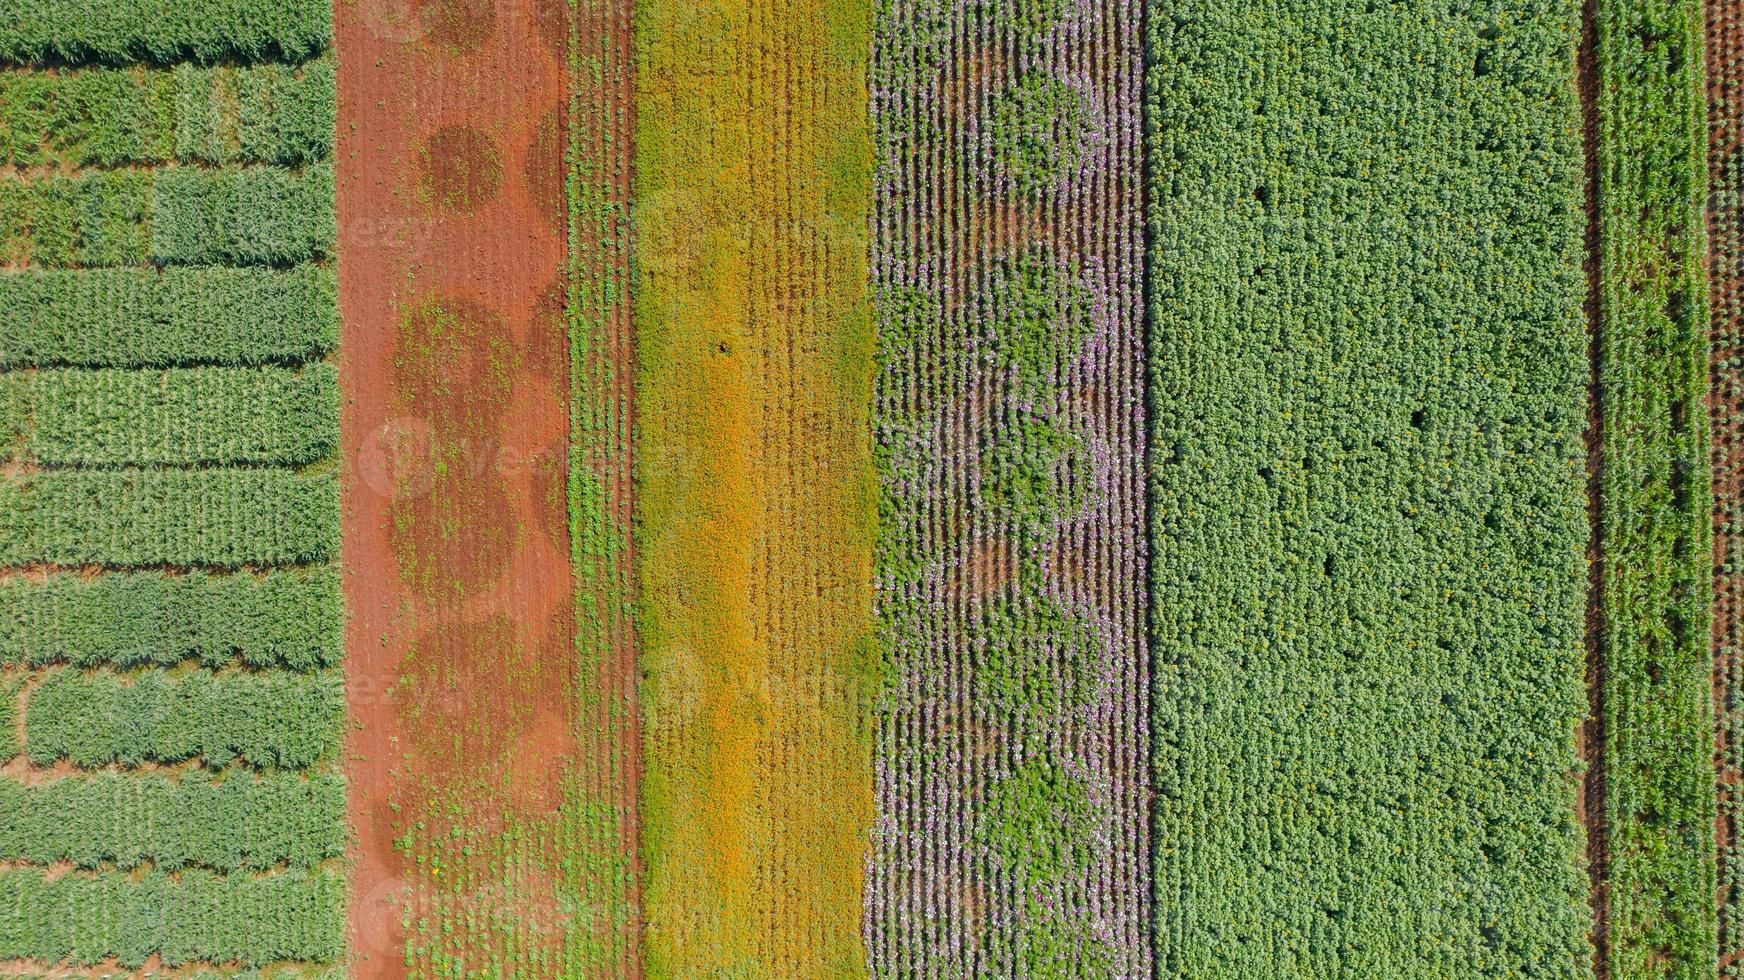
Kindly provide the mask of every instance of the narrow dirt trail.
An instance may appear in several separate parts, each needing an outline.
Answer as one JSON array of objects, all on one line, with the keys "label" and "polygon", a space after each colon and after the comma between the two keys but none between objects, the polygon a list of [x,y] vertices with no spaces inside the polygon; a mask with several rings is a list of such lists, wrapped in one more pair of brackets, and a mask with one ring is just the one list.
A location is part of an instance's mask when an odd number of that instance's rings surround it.
[{"label": "narrow dirt trail", "polygon": [[626,910],[597,907],[596,866],[572,857],[616,842],[580,844],[598,813],[597,775],[576,735],[593,719],[581,710],[567,498],[571,353],[564,315],[568,203],[565,195],[570,33],[566,3],[458,0],[361,0],[336,6],[340,66],[339,165],[346,469],[344,521],[351,815],[357,838],[350,913],[354,976],[393,977],[498,968],[523,976],[603,974],[596,923],[621,919]]}]

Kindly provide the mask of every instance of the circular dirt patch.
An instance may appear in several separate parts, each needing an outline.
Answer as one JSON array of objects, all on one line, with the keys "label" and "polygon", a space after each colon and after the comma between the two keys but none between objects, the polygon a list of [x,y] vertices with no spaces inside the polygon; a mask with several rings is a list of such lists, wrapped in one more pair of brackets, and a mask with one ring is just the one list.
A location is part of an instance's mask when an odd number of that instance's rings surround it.
[{"label": "circular dirt patch", "polygon": [[502,577],[520,546],[521,531],[503,479],[491,464],[487,453],[463,443],[446,447],[431,460],[430,491],[393,500],[388,507],[390,541],[400,579],[421,601],[434,606],[455,606],[489,590]]},{"label": "circular dirt patch", "polygon": [[494,30],[496,23],[495,0],[421,0],[418,6],[418,18],[425,40],[459,54],[465,54],[477,50]]},{"label": "circular dirt patch", "polygon": [[493,441],[499,420],[510,400],[522,357],[495,313],[478,304],[464,299],[431,297],[409,308],[401,320],[396,338],[391,381],[401,410],[428,423],[439,446],[467,438],[481,443]]},{"label": "circular dirt patch", "polygon": [[470,211],[494,199],[500,191],[503,177],[500,154],[492,138],[470,125],[458,124],[439,128],[425,140],[418,151],[419,181],[423,192],[440,207],[462,211]]}]

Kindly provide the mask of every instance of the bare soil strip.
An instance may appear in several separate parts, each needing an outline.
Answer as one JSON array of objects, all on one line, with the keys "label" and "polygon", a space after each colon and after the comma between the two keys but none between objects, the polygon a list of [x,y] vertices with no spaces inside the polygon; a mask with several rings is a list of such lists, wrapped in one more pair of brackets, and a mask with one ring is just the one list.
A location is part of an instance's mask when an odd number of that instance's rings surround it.
[{"label": "bare soil strip", "polygon": [[569,227],[565,187],[571,30],[567,3],[482,3],[465,0],[361,0],[336,6],[340,76],[339,197],[346,406],[343,427],[346,473],[344,523],[351,814],[357,838],[350,910],[354,977],[390,977],[500,970],[520,976],[616,975],[620,961],[600,967],[597,923],[629,914],[600,904],[594,863],[572,858],[621,845],[589,837],[601,811],[596,722],[582,688],[594,674],[578,662],[568,509],[571,353],[564,315]]}]

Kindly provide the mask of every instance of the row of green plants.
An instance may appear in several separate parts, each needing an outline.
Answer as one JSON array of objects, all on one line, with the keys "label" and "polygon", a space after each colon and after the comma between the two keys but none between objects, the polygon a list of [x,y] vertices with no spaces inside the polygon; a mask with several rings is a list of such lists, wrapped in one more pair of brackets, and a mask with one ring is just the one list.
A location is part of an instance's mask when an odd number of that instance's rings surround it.
[{"label": "row of green plants", "polygon": [[222,468],[198,470],[56,470],[0,477],[0,567],[45,563],[70,567],[99,566],[118,568],[165,565],[238,567],[317,563],[337,558],[339,542],[339,498],[337,474],[330,468],[308,473],[290,469]]},{"label": "row of green plants", "polygon": [[337,773],[271,772],[258,777],[234,770],[217,781],[195,771],[181,776],[101,772],[27,785],[0,779],[0,859],[40,865],[67,863],[87,870],[107,865],[127,870],[147,865],[166,872],[197,866],[219,871],[264,871],[284,866],[311,868],[343,855],[346,844],[344,779]]},{"label": "row of green plants", "polygon": [[337,450],[339,434],[337,369],[330,363],[320,362],[299,369],[272,367],[208,367],[159,371],[55,369],[0,374],[0,440],[18,461],[49,465],[186,465],[235,463],[301,465],[327,457]]},{"label": "row of green plants", "polygon": [[337,234],[334,200],[334,172],[330,163],[320,162],[298,169],[260,166],[212,168],[183,166],[41,175],[0,182],[0,256],[15,265],[58,267],[169,264],[280,265],[331,258]]},{"label": "row of green plants", "polygon": [[1601,704],[1603,813],[1594,814],[1608,892],[1603,954],[1615,977],[1713,977],[1717,950],[1713,689],[1710,635],[1712,588],[1707,394],[1708,366],[1705,216],[1707,145],[1703,68],[1703,7],[1699,0],[1600,0],[1596,8],[1597,47],[1599,302],[1595,331],[1601,419]]},{"label": "row of green plants", "polygon": [[317,674],[146,670],[133,674],[84,670],[56,669],[24,695],[24,748],[31,762],[46,766],[64,760],[86,769],[116,764],[134,767],[146,762],[172,764],[194,759],[217,769],[236,761],[255,768],[304,769],[332,754],[340,742],[344,714],[343,683],[338,671],[324,671]]},{"label": "row of green plants", "polygon": [[1586,384],[1583,179],[1575,64],[1578,5],[1556,2],[1403,3],[1386,0],[1229,3],[1188,0],[1149,20],[1152,499],[1158,972],[1202,978],[1473,976],[1590,977],[1593,965],[1576,733],[1585,715]]},{"label": "row of green plants", "polygon": [[170,4],[157,0],[0,0],[0,62],[26,65],[47,62],[169,63],[184,60],[208,63],[235,61],[302,61],[325,50],[333,37],[330,0],[189,0]]},{"label": "row of green plants", "polygon": [[140,267],[28,270],[0,276],[0,369],[58,366],[103,367],[290,364],[323,357],[337,347],[339,324],[336,273],[331,265],[304,264],[285,269],[254,267]]},{"label": "row of green plants", "polygon": [[173,874],[153,870],[141,875],[115,871],[50,875],[38,869],[0,870],[0,957],[47,964],[94,965],[112,958],[123,968],[137,969],[155,954],[168,969],[188,964],[235,964],[254,969],[287,960],[334,962],[344,949],[344,877],[332,871],[292,871],[262,876],[243,874],[221,875],[198,869]]},{"label": "row of green plants", "polygon": [[80,666],[169,666],[192,660],[212,669],[236,662],[251,668],[283,667],[298,670],[338,666],[342,651],[341,580],[336,566],[320,565],[305,569],[280,569],[258,574],[165,573],[152,571],[86,576],[67,573],[0,579],[0,607],[9,611],[0,621],[0,666],[38,667],[58,663]]},{"label": "row of green plants", "polygon": [[327,158],[332,152],[336,106],[335,59],[323,57],[299,66],[274,64],[207,67],[184,63],[168,69],[94,68],[56,73],[0,72],[0,165],[106,167],[174,162],[215,164],[238,163],[300,164]]}]

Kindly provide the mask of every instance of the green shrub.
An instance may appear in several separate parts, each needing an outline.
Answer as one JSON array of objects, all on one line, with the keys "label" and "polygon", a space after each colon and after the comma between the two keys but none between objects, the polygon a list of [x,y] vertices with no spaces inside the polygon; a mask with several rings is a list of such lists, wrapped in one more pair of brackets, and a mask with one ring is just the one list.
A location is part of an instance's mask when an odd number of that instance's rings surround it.
[{"label": "green shrub", "polygon": [[107,862],[127,871],[149,862],[158,870],[173,871],[192,866],[218,870],[269,870],[282,865],[308,868],[343,855],[346,845],[344,780],[335,772],[306,777],[296,772],[272,772],[258,778],[238,772],[216,781],[196,772],[175,779],[164,775],[103,773],[73,776],[27,786],[0,779],[0,859],[44,865],[66,862],[91,870]]},{"label": "green shrub", "polygon": [[339,394],[335,367],[323,362],[299,369],[210,367],[159,371],[52,369],[0,376],[0,439],[14,441],[14,451],[21,460],[51,465],[177,465],[243,463],[304,464],[335,453],[339,436]]},{"label": "green shrub", "polygon": [[345,879],[337,873],[295,871],[263,876],[240,874],[222,876],[195,869],[174,876],[155,870],[138,877],[122,872],[72,873],[50,878],[38,869],[0,870],[0,956],[46,964],[93,965],[113,956],[122,967],[139,968],[153,953],[161,953],[164,967],[174,968],[188,962],[233,963],[256,968],[281,960],[335,961],[343,954],[345,933]]},{"label": "green shrub", "polygon": [[100,61],[118,63],[140,61],[165,63],[187,58],[203,62],[230,61],[301,60],[322,51],[332,39],[330,0],[188,0],[171,4],[158,0],[0,0],[0,62],[27,63],[57,60],[76,62]]},{"label": "green shrub", "polygon": [[215,769],[237,760],[254,767],[305,769],[338,748],[343,718],[342,681],[339,673],[223,672],[195,671],[172,673],[154,669],[131,675],[66,668],[53,671],[25,700],[25,746],[30,760],[45,766],[64,759],[87,769],[113,764],[136,766],[144,762],[175,763],[196,759]]},{"label": "green shrub", "polygon": [[36,667],[58,662],[81,666],[110,664],[122,667],[177,664],[192,659],[214,668],[239,658],[247,666],[304,669],[335,666],[340,662],[343,634],[341,579],[335,566],[318,566],[253,574],[212,575],[198,572],[175,576],[157,572],[115,573],[92,577],[58,574],[41,579],[18,577],[0,580],[0,606],[9,612],[0,619],[0,665]]},{"label": "green shrub", "polygon": [[136,268],[73,270],[35,270],[0,274],[0,367],[71,365],[89,367],[161,367],[196,364],[256,364],[299,361],[324,356],[336,347],[338,336],[337,281],[332,267],[305,265],[286,270],[254,268]]},{"label": "green shrub", "polygon": [[335,474],[253,469],[213,469],[200,471],[54,471],[0,478],[0,567],[45,563],[75,567],[93,565],[117,568],[164,565],[231,567],[326,562],[338,554],[338,482]]}]

